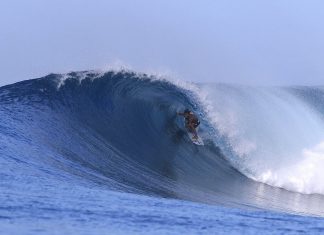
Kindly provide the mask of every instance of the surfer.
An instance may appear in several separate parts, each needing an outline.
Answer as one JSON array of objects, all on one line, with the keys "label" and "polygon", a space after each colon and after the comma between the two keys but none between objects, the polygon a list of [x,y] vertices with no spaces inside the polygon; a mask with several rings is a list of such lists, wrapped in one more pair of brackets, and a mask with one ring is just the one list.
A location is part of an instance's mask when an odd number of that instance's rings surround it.
[{"label": "surfer", "polygon": [[188,109],[185,109],[183,113],[179,112],[176,114],[183,116],[184,116],[185,120],[185,126],[188,130],[190,132],[194,134],[193,139],[198,139],[198,135],[196,129],[199,126],[200,122],[197,117],[193,112]]}]

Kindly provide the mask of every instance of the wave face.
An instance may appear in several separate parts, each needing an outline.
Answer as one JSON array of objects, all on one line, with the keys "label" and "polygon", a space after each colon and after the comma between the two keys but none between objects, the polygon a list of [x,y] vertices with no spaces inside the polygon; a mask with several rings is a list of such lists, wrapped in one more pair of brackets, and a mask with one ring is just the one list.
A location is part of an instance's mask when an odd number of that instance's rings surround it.
[{"label": "wave face", "polygon": [[[3,157],[1,161],[7,166],[5,176],[9,177],[13,174],[32,174],[31,172],[40,171],[52,178],[68,177],[71,182],[89,187],[101,187],[112,190],[240,207],[249,207],[298,213],[323,215],[324,211],[318,205],[323,204],[324,184],[319,179],[323,178],[324,160],[324,124],[323,120],[324,108],[324,91],[320,88],[256,88],[221,85],[200,84],[194,85],[178,84],[143,74],[121,71],[101,74],[93,72],[70,73],[65,75],[52,74],[42,78],[26,81],[0,88],[0,111],[2,119],[0,123],[0,153]],[[193,145],[184,131],[183,120],[175,113],[188,107],[198,114],[201,120],[199,132],[205,142],[205,146]]]}]

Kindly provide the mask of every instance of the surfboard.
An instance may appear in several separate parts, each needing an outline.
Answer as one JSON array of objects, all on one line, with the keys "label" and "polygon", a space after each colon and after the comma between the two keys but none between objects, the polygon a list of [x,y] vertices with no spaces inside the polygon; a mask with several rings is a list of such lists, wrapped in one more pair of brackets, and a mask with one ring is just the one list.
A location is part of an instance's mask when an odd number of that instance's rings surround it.
[{"label": "surfboard", "polygon": [[203,146],[204,144],[204,143],[201,137],[198,135],[198,138],[194,138],[194,134],[190,132],[187,130],[187,133],[190,139],[194,144]]}]

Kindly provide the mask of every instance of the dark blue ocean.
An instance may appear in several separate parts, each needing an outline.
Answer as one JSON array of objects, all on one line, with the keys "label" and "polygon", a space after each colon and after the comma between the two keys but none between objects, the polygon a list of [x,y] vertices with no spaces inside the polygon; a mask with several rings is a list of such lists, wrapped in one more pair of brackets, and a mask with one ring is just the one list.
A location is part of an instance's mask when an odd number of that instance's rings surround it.
[{"label": "dark blue ocean", "polygon": [[[23,234],[226,234],[324,234],[324,87],[256,87],[221,84],[195,84],[122,70],[98,73],[90,71],[62,74],[53,74],[37,79],[27,80],[0,88],[0,234],[8,235]],[[186,108],[193,110],[201,121],[198,133],[204,141],[204,146],[194,145],[188,137],[181,117],[176,114]]]}]

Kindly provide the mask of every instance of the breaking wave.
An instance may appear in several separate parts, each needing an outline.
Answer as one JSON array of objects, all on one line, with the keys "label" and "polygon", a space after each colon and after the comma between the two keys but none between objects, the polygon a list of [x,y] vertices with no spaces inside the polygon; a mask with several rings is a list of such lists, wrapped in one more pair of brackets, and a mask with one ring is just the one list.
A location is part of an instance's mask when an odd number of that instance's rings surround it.
[{"label": "breaking wave", "polygon": [[[0,88],[0,152],[3,157],[1,161],[7,165],[8,169],[15,168],[16,174],[23,174],[19,169],[32,172],[36,169],[57,179],[64,175],[69,175],[71,182],[92,187],[102,187],[112,190],[234,206],[281,210],[290,212],[314,214],[324,214],[314,201],[323,203],[324,184],[321,180],[324,176],[324,90],[318,87],[260,88],[214,84],[190,84],[171,81],[128,71],[110,71],[105,73],[87,72],[75,72],[63,75],[53,74],[37,79],[25,81]],[[192,143],[185,132],[182,118],[175,114],[185,108],[190,108],[199,116],[201,123],[199,134],[205,142],[205,146],[197,146]],[[294,201],[297,197],[299,202],[297,207]]]}]

